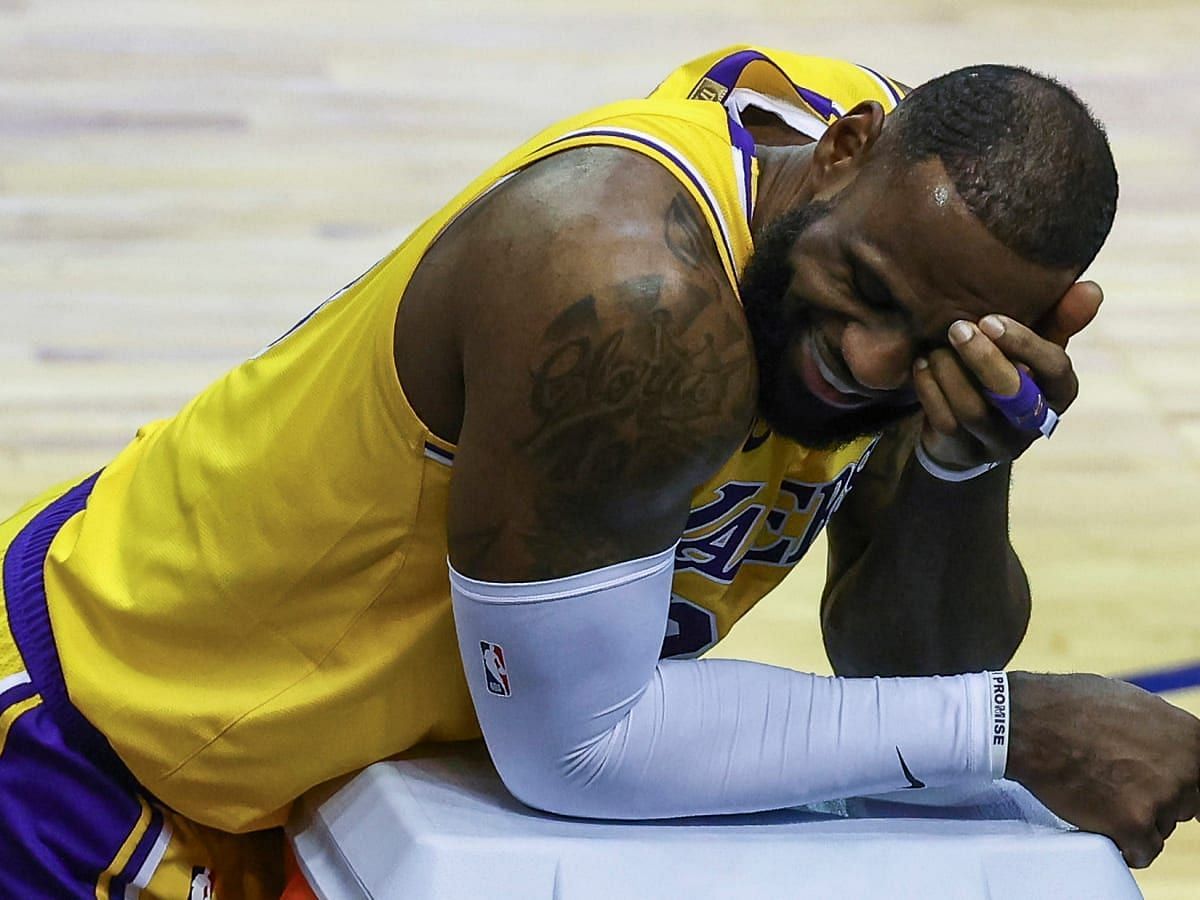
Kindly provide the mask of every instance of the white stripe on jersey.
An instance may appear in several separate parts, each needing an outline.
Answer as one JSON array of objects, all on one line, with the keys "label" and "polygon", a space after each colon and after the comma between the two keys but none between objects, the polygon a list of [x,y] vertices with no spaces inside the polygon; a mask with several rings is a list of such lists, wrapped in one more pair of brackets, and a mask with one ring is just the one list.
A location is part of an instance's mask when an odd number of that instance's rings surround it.
[{"label": "white stripe on jersey", "polygon": [[169,825],[164,819],[159,833],[150,851],[132,882],[126,887],[125,900],[138,900],[142,889],[147,887],[165,853],[172,835],[172,831]]},{"label": "white stripe on jersey", "polygon": [[746,187],[750,180],[750,159],[736,146],[732,146],[731,150],[734,169],[739,175],[736,180],[738,191],[738,200],[749,228],[751,224],[752,212],[751,198],[747,196]]},{"label": "white stripe on jersey", "polygon": [[[766,95],[748,88],[734,88],[726,102],[737,109],[739,125],[741,111],[750,106],[774,114],[790,127],[815,140],[819,140],[828,127],[822,120],[803,109],[778,98]],[[835,112],[842,113],[835,108]]]},{"label": "white stripe on jersey", "polygon": [[26,670],[6,677],[0,680],[0,695],[17,686],[31,683],[31,678]]}]

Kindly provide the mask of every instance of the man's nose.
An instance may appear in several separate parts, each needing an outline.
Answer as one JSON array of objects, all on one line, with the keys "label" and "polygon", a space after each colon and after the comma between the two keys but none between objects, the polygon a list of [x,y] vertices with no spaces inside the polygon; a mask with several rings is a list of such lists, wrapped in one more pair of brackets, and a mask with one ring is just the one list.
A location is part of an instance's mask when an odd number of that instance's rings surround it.
[{"label": "man's nose", "polygon": [[865,387],[877,390],[895,390],[908,384],[915,355],[915,344],[909,335],[901,329],[880,325],[867,325],[860,323],[848,323],[842,334],[841,349],[844,360],[856,380]]}]

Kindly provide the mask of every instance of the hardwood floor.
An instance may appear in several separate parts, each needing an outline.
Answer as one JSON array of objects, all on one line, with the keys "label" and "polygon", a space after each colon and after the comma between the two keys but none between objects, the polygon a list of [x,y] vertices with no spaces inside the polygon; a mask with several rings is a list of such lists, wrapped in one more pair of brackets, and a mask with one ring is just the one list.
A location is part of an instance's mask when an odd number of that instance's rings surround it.
[{"label": "hardwood floor", "polygon": [[[0,0],[0,503],[2,515],[50,484],[103,464],[147,419],[169,415],[208,380],[255,351],[388,250],[483,166],[545,124],[588,105],[646,93],[675,64],[707,50],[742,40],[855,59],[913,84],[956,65],[987,61],[1021,63],[1057,75],[1077,89],[1107,123],[1122,176],[1122,204],[1113,236],[1091,273],[1107,290],[1103,314],[1072,346],[1083,392],[1051,445],[1036,448],[1017,467],[1012,533],[1034,580],[1036,612],[1018,667],[1125,673],[1200,660],[1200,515],[1200,176],[1200,6],[1192,0],[1130,4],[1110,0],[842,2],[821,7],[773,2],[527,2],[353,0],[344,4],[45,0]],[[811,560],[736,630],[721,652],[824,670],[814,612],[823,568],[818,547]],[[1200,824],[1181,827],[1158,864],[1138,877],[1150,900],[1194,898],[1200,878]],[[1170,697],[1200,714],[1200,691]]]}]

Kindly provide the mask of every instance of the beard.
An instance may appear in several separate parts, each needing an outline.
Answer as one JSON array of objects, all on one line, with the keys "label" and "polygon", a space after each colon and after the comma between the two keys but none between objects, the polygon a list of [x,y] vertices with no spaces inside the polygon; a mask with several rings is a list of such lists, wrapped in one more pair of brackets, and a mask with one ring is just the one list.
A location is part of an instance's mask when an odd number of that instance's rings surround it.
[{"label": "beard", "polygon": [[760,416],[774,431],[807,447],[823,450],[835,449],[861,437],[875,434],[920,410],[908,392],[899,395],[896,401],[881,400],[849,411],[831,406],[812,394],[794,362],[795,351],[815,328],[812,305],[804,298],[788,292],[793,272],[787,257],[799,236],[830,213],[835,204],[816,201],[772,221],[762,232],[740,281],[743,306],[751,335],[758,371],[758,408]]}]

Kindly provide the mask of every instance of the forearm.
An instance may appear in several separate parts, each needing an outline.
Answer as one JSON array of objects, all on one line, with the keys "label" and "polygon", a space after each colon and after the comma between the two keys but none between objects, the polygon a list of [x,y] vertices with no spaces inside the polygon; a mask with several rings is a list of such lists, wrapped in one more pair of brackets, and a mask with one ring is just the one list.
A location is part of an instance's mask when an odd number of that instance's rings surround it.
[{"label": "forearm", "polygon": [[455,615],[464,664],[479,721],[494,762],[509,790],[530,806],[570,815],[611,818],[652,818],[771,809],[807,802],[919,787],[979,784],[1001,775],[1005,761],[994,745],[995,705],[992,674],[983,673],[941,678],[875,679],[826,678],[740,660],[656,660],[670,595],[672,552],[552,581],[522,585],[476,582],[451,570]]},{"label": "forearm", "polygon": [[1008,487],[1010,467],[1005,464],[971,481],[952,483],[937,480],[912,459],[904,471],[892,502],[883,510],[864,549],[827,587],[821,610],[825,645],[836,672],[845,675],[912,675],[941,674],[1004,667],[1021,640],[1028,624],[1030,605],[1027,579],[1008,539]]},{"label": "forearm", "polygon": [[558,767],[560,778],[538,780],[543,787],[527,802],[566,814],[612,818],[653,818],[760,811],[853,796],[985,784],[1003,773],[993,763],[988,738],[990,715],[987,673],[942,678],[852,679],[815,676],[745,660],[663,660],[645,691],[614,727],[572,752],[565,746],[537,761],[542,772]]}]

